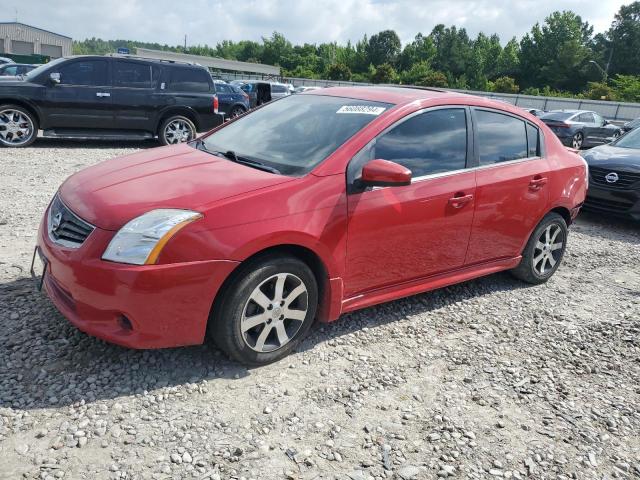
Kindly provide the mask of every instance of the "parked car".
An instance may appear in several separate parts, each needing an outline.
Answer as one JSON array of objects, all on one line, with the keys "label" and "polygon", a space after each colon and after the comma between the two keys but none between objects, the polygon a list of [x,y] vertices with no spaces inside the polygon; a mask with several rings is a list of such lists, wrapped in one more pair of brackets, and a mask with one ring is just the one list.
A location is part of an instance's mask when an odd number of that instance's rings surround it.
[{"label": "parked car", "polygon": [[640,221],[640,129],[634,129],[613,143],[596,147],[582,154],[589,165],[589,188],[585,208],[607,215],[617,215]]},{"label": "parked car", "polygon": [[531,284],[546,282],[561,264],[567,241],[567,230],[585,200],[588,168],[582,158],[564,147],[543,123],[506,104],[458,93],[395,87],[329,88],[273,102],[192,142],[137,153],[90,167],[65,180],[49,206],[40,225],[33,269],[54,304],[81,331],[132,348],[158,348],[202,343],[208,335],[233,358],[258,366],[282,358],[296,346],[315,320],[334,321],[343,313],[504,270]]},{"label": "parked car", "polygon": [[219,102],[219,111],[227,118],[234,118],[244,113],[250,109],[249,95],[238,87],[234,85],[221,81],[214,81],[215,89]]},{"label": "parked car", "polygon": [[249,96],[250,108],[254,108],[272,100],[271,87],[268,82],[258,81],[248,81],[239,87]]},{"label": "parked car", "polygon": [[0,57],[0,65],[15,63],[11,58],[4,57]]},{"label": "parked car", "polygon": [[524,110],[533,115],[537,117],[541,117],[545,114],[548,113],[543,110],[538,109],[534,108],[524,108]]},{"label": "parked car", "polygon": [[211,77],[205,67],[189,64],[128,57],[102,56],[79,56],[56,59],[29,72],[22,77],[0,83],[0,145],[8,147],[24,147],[35,141],[38,129],[42,129],[44,137],[56,137],[90,139],[143,139],[157,137],[164,145],[192,140],[198,132],[208,130],[223,123],[223,116],[218,113],[218,100]]},{"label": "parked car", "polygon": [[635,129],[640,126],[640,117],[636,119],[626,123],[622,126],[622,131],[625,133]]},{"label": "parked car", "polygon": [[294,93],[303,93],[309,91],[321,89],[321,87],[313,86],[300,86],[295,88]]},{"label": "parked car", "polygon": [[16,64],[7,63],[0,66],[0,76],[16,76],[23,75],[36,68],[39,65],[27,64]]},{"label": "parked car", "polygon": [[272,99],[276,99],[291,95],[292,92],[287,84],[274,82],[270,83],[271,91],[271,95]]},{"label": "parked car", "polygon": [[541,120],[548,125],[552,132],[556,134],[563,144],[571,147],[577,149],[585,148],[608,143],[618,138],[622,133],[622,129],[606,120],[596,112],[579,110],[555,110],[547,113],[541,117]]}]

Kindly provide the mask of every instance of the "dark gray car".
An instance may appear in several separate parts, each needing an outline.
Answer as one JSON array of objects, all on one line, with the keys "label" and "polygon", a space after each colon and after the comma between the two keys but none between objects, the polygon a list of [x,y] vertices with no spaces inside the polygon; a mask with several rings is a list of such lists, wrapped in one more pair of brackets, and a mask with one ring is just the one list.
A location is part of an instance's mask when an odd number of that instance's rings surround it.
[{"label": "dark gray car", "polygon": [[609,143],[622,135],[622,129],[606,120],[599,114],[593,111],[575,110],[556,110],[543,115],[540,119],[555,133],[564,145],[572,147],[576,149],[585,148]]}]

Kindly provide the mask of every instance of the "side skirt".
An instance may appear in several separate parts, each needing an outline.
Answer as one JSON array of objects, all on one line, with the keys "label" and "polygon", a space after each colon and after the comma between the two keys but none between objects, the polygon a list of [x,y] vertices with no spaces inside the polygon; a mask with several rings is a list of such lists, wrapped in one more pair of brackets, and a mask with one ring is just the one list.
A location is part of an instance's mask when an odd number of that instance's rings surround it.
[{"label": "side skirt", "polygon": [[343,300],[341,314],[393,300],[418,294],[459,283],[498,272],[514,268],[520,263],[522,256],[477,264],[445,273],[418,279],[363,293]]}]

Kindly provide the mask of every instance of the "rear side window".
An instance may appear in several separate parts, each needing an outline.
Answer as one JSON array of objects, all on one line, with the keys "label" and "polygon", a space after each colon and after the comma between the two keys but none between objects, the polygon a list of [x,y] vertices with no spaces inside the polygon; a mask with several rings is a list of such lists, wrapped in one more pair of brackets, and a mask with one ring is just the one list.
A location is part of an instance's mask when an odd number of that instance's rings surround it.
[{"label": "rear side window", "polygon": [[171,74],[167,89],[172,91],[189,92],[210,92],[210,87],[209,76],[208,72],[202,69],[188,68],[173,68]]},{"label": "rear side window", "polygon": [[66,64],[60,67],[59,71],[61,80],[60,83],[64,85],[93,86],[105,86],[109,85],[107,60],[90,60],[78,61]]},{"label": "rear side window", "polygon": [[281,85],[272,85],[271,87],[271,91],[274,93],[285,93],[287,90],[285,86]]},{"label": "rear side window", "polygon": [[526,125],[524,121],[508,115],[476,109],[477,135],[480,165],[489,165],[528,157],[528,147]]},{"label": "rear side window", "polygon": [[437,110],[420,114],[408,119],[381,136],[376,141],[372,158],[389,160],[400,164],[410,169],[414,178],[427,175],[463,169],[466,167],[467,141],[467,127],[465,109],[439,109]]},{"label": "rear side window", "polygon": [[527,133],[528,153],[528,157],[536,157],[541,156],[540,149],[540,136],[538,128],[530,124],[526,124]]},{"label": "rear side window", "polygon": [[114,69],[113,74],[114,82],[114,86],[118,87],[141,88],[152,88],[152,72],[151,65],[147,65],[140,63],[121,61],[119,60],[114,62]]}]

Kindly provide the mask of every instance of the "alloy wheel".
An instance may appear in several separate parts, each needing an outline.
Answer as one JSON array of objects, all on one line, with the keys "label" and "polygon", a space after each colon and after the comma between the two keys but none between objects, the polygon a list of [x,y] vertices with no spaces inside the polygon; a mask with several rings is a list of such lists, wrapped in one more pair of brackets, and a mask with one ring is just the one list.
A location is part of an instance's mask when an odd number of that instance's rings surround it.
[{"label": "alloy wheel", "polygon": [[0,112],[0,141],[6,145],[17,146],[21,145],[29,141],[34,133],[34,127],[33,122],[29,116],[19,110],[11,109],[5,109]]},{"label": "alloy wheel", "polygon": [[583,141],[583,137],[582,133],[579,133],[575,134],[572,140],[572,144],[573,148],[578,149],[582,148]]},{"label": "alloy wheel", "polygon": [[195,134],[192,127],[186,120],[180,119],[175,119],[167,124],[164,131],[164,134],[167,144],[174,144],[183,143],[191,140],[194,138]]},{"label": "alloy wheel", "polygon": [[556,223],[551,223],[542,233],[535,245],[533,259],[533,268],[537,274],[544,277],[552,271],[562,256],[565,239],[561,226]]},{"label": "alloy wheel", "polygon": [[243,109],[239,107],[235,107],[231,112],[230,118],[235,118],[245,113],[244,109]]},{"label": "alloy wheel", "polygon": [[307,287],[299,277],[290,273],[279,273],[268,278],[259,284],[252,292],[244,307],[240,325],[242,336],[247,346],[256,351],[262,353],[271,352],[284,346],[294,338],[304,323],[309,308]]}]

